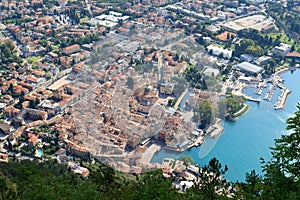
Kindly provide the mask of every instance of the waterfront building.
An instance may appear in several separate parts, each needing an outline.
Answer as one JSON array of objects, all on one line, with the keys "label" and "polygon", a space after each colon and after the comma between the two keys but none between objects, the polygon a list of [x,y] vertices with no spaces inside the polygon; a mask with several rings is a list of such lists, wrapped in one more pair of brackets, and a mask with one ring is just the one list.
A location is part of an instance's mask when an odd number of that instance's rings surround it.
[{"label": "waterfront building", "polygon": [[246,62],[243,62],[238,64],[237,63],[236,68],[241,71],[250,73],[256,75],[262,72],[263,70],[264,69],[256,65]]}]

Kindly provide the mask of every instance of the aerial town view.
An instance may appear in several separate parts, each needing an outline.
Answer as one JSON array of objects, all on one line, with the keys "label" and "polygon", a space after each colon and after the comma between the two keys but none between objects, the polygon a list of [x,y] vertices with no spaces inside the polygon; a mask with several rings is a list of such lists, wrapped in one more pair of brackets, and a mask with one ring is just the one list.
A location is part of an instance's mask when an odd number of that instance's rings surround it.
[{"label": "aerial town view", "polygon": [[300,91],[300,0],[85,0],[0,0],[0,189],[1,199],[8,199],[298,199],[300,194]]}]

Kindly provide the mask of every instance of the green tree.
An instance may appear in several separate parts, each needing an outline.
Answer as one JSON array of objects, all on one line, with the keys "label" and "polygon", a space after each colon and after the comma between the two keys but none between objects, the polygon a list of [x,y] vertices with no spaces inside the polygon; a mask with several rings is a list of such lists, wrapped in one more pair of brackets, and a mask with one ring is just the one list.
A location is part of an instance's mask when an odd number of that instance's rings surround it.
[{"label": "green tree", "polygon": [[245,102],[245,98],[243,97],[239,97],[230,93],[226,97],[226,113],[230,116],[232,116],[237,112],[243,107],[243,103]]},{"label": "green tree", "polygon": [[245,53],[249,54],[250,55],[258,57],[259,56],[263,55],[264,51],[263,50],[260,46],[254,46],[250,45],[252,46],[248,46],[245,51]]},{"label": "green tree", "polygon": [[9,90],[10,94],[13,94],[14,90],[13,92],[14,87],[12,83],[9,85],[8,92]]},{"label": "green tree", "polygon": [[286,135],[282,135],[280,139],[275,139],[275,147],[271,148],[272,152],[272,157],[270,161],[266,162],[262,159],[263,167],[263,171],[265,172],[263,190],[262,196],[265,198],[267,197],[270,199],[297,199],[300,194],[300,133],[300,105],[298,102],[297,109],[298,109],[295,113],[294,117],[289,118],[287,121],[287,130],[292,131]]},{"label": "green tree", "polygon": [[218,112],[219,118],[224,119],[226,115],[226,106],[227,104],[226,99],[220,99],[217,104],[218,106]]},{"label": "green tree", "polygon": [[15,199],[17,195],[17,192],[16,185],[12,183],[10,179],[2,174],[0,174],[0,196],[2,200],[11,199]]},{"label": "green tree", "polygon": [[241,193],[240,196],[241,196],[246,199],[254,199],[260,197],[260,196],[262,189],[262,177],[255,172],[255,170],[253,170],[249,173],[246,173],[246,182],[239,185]]},{"label": "green tree", "polygon": [[118,175],[116,170],[108,166],[102,165],[97,169],[97,171],[91,173],[90,177],[93,182],[97,185],[98,189],[98,191],[108,198],[108,199],[115,198],[120,198],[125,193],[121,193],[124,182]]},{"label": "green tree", "polygon": [[192,156],[188,155],[187,157],[187,155],[183,155],[181,158],[181,159],[187,167],[189,164],[194,164],[194,160],[193,160]]},{"label": "green tree", "polygon": [[131,199],[137,199],[135,200],[142,199],[170,199],[174,200],[178,199],[182,199],[182,197],[176,190],[172,185],[172,179],[165,179],[162,173],[162,170],[155,170],[151,172],[147,172],[138,177],[138,179]]},{"label": "green tree", "polygon": [[216,158],[212,158],[209,162],[209,164],[204,166],[203,168],[199,170],[200,176],[196,182],[195,187],[204,195],[204,199],[209,200],[217,199],[221,199],[222,196],[225,197],[225,192],[228,188],[229,184],[222,176],[225,174],[228,169],[226,165],[223,169],[221,164]]},{"label": "green tree", "polygon": [[198,106],[195,110],[194,117],[194,121],[199,122],[200,122],[200,127],[203,128],[207,126],[209,124],[214,120],[213,106],[211,102],[209,100],[205,99],[206,100],[201,100],[198,105]]},{"label": "green tree", "polygon": [[2,52],[5,58],[10,58],[12,54],[9,48],[5,45],[3,49],[2,48]]},{"label": "green tree", "polygon": [[36,104],[35,102],[37,102],[35,100],[31,99],[29,102],[29,108],[35,108]]},{"label": "green tree", "polygon": [[15,45],[13,41],[12,40],[8,40],[8,43],[7,41],[6,46],[10,49],[8,50],[13,51],[15,47]]}]

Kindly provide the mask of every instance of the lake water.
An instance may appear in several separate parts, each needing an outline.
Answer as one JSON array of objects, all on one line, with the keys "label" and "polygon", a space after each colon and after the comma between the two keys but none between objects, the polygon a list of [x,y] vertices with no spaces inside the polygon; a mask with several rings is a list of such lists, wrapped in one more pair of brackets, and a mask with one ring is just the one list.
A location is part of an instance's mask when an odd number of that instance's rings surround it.
[{"label": "lake water", "polygon": [[[151,161],[152,162],[162,162],[163,159],[167,157],[179,159],[183,155],[191,155],[196,163],[202,166],[207,164],[214,156],[224,165],[226,164],[229,169],[225,175],[226,178],[231,181],[244,181],[246,173],[254,169],[261,174],[261,169],[260,158],[270,159],[271,155],[269,147],[274,146],[274,139],[279,137],[283,134],[287,134],[285,121],[296,111],[296,106],[300,98],[300,69],[293,72],[286,72],[281,76],[285,81],[285,86],[293,91],[288,97],[285,108],[281,110],[274,110],[273,106],[280,92],[280,88],[277,88],[270,102],[263,100],[264,95],[269,87],[265,88],[261,96],[261,103],[247,102],[251,107],[248,111],[234,122],[224,122],[224,131],[218,138],[207,138],[201,146],[193,148],[182,153],[176,153],[163,150],[155,154]],[[253,87],[245,90],[248,95],[255,97]]]}]

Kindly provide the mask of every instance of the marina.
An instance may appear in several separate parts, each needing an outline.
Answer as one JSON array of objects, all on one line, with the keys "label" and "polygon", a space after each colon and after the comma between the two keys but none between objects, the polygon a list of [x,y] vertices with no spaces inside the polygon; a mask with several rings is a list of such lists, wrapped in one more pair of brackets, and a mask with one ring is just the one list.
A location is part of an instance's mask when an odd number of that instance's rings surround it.
[{"label": "marina", "polygon": [[[191,155],[195,162],[201,166],[207,165],[212,158],[216,157],[223,165],[227,165],[229,169],[225,177],[232,181],[244,181],[245,173],[249,172],[254,169],[260,174],[262,174],[260,159],[262,157],[267,160],[271,157],[270,148],[274,146],[274,139],[278,138],[283,134],[287,134],[285,121],[296,111],[296,106],[299,100],[300,90],[297,88],[300,83],[300,70],[296,70],[293,74],[288,71],[281,75],[285,81],[284,85],[280,83],[276,85],[273,97],[270,102],[262,99],[261,103],[251,102],[247,102],[250,106],[249,110],[245,114],[240,116],[238,120],[234,122],[227,121],[223,122],[224,132],[218,136],[214,137],[207,136],[201,146],[194,147],[184,152],[171,152],[166,150],[162,150],[155,154],[151,162],[161,162],[165,157],[180,159],[182,155]],[[255,99],[260,96],[254,92],[258,88],[247,88],[242,92],[246,95]],[[270,81],[265,87],[261,86],[262,90],[260,95],[263,97],[268,92],[269,84],[274,84]],[[275,108],[276,102],[280,102]]]},{"label": "marina", "polygon": [[272,83],[269,88],[267,93],[265,94],[264,99],[265,100],[269,101],[270,102],[273,96],[275,89],[275,87]]},{"label": "marina", "polygon": [[256,89],[254,93],[260,95],[262,94],[263,88],[262,87],[258,87],[257,90]]},{"label": "marina", "polygon": [[[255,89],[254,94],[259,96],[258,98],[255,98],[250,95],[246,94],[243,93],[243,96],[249,101],[260,102],[260,96],[264,96],[263,97],[263,100],[267,101],[271,103],[275,93],[278,87],[280,89],[280,93],[278,96],[276,101],[273,106],[275,110],[283,109],[287,100],[288,96],[291,92],[291,91],[281,83],[285,81],[283,79],[277,75],[274,76],[273,76],[261,83],[259,83],[255,86],[253,86]],[[264,89],[267,88],[267,82],[268,84],[268,88],[266,92],[264,94]]]}]

